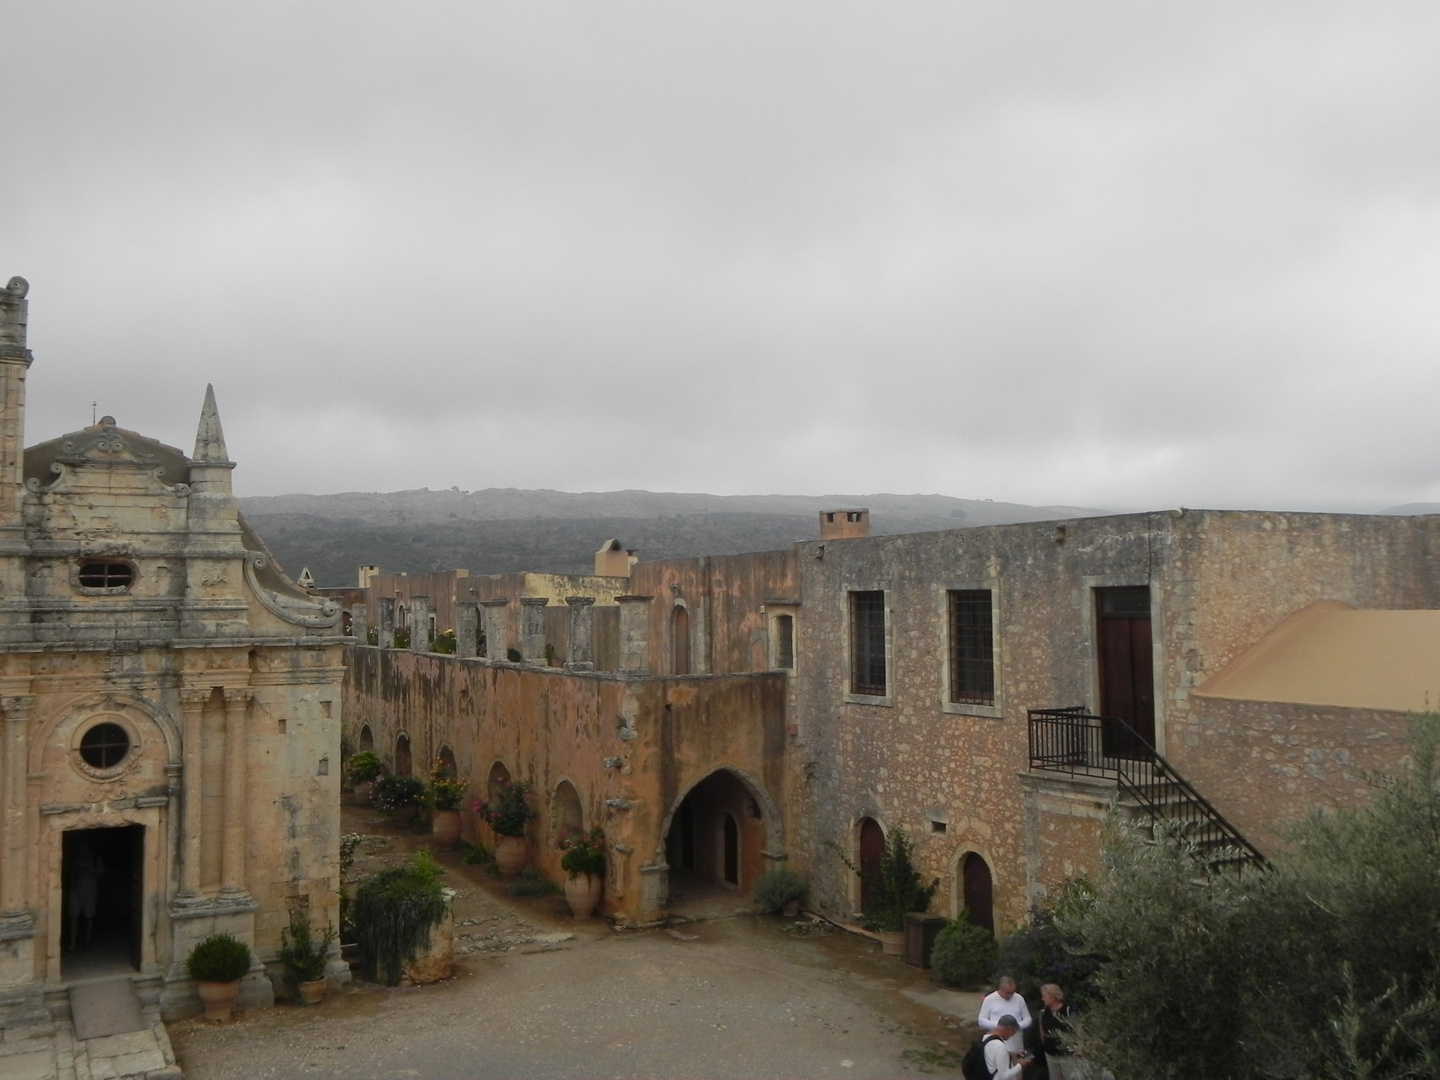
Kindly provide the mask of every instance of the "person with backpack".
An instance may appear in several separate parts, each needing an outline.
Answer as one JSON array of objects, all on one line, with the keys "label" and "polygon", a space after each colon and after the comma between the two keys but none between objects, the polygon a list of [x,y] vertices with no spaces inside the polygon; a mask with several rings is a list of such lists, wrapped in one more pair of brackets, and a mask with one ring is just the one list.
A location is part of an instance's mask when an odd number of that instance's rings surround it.
[{"label": "person with backpack", "polygon": [[997,1018],[994,1028],[973,1044],[962,1063],[961,1070],[965,1080],[1019,1080],[1025,1066],[1032,1058],[1028,1052],[1013,1053],[1006,1048],[1006,1041],[1019,1031],[1019,1023],[1012,1014],[1005,1014]]}]

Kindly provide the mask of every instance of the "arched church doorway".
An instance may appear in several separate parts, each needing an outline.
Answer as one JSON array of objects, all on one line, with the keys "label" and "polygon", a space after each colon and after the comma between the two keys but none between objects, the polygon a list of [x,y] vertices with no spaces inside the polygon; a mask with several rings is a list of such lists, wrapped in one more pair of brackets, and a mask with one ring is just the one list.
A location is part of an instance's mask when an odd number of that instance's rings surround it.
[{"label": "arched church doorway", "polygon": [[994,934],[993,899],[993,884],[991,872],[983,857],[973,851],[964,856],[961,866],[961,892],[964,908],[968,911],[970,924],[982,927]]},{"label": "arched church doorway", "polygon": [[62,977],[67,980],[140,969],[144,895],[143,878],[145,827],[141,825],[66,830],[62,835],[61,870],[63,925],[61,929]]}]

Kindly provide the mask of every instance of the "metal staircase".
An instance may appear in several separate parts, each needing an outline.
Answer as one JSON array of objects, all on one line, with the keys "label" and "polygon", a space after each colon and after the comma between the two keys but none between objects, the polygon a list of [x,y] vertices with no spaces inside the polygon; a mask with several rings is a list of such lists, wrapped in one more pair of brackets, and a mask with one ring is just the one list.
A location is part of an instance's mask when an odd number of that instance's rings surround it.
[{"label": "metal staircase", "polygon": [[1088,714],[1082,706],[1029,711],[1030,765],[1032,769],[1114,779],[1121,798],[1148,815],[1152,823],[1171,826],[1190,843],[1196,860],[1212,870],[1268,865],[1259,851],[1233,826],[1141,736],[1119,719]]}]

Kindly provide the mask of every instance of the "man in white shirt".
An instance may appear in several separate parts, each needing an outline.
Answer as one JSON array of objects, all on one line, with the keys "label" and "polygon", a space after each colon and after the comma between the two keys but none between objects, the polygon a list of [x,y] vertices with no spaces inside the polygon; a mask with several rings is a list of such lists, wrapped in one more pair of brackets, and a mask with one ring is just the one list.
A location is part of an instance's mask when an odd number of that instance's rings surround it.
[{"label": "man in white shirt", "polygon": [[1013,1054],[1006,1049],[1007,1040],[1018,1035],[1018,1023],[1015,1017],[1007,1013],[998,1017],[992,1033],[998,1037],[984,1042],[984,1052],[986,1068],[994,1080],[1020,1080],[1025,1065],[1030,1059],[1026,1053]]},{"label": "man in white shirt", "polygon": [[1033,1019],[1024,998],[1016,993],[1016,985],[1013,978],[1007,976],[1000,979],[997,990],[983,998],[978,1017],[978,1025],[985,1031],[996,1031],[1001,1017],[1008,1014],[1016,1020],[1017,1029],[1006,1038],[1005,1047],[1008,1053],[1018,1054],[1024,1050],[1023,1031],[1032,1025]]}]

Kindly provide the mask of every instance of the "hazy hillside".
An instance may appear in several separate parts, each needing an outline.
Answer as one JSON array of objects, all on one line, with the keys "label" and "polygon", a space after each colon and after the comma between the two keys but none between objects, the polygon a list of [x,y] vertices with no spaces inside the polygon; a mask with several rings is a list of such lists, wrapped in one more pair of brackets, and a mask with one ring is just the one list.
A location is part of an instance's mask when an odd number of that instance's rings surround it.
[{"label": "hazy hillside", "polygon": [[1108,511],[1076,507],[1041,507],[931,495],[793,496],[723,496],[635,491],[588,493],[494,489],[473,492],[420,490],[391,493],[358,493],[241,498],[241,510],[292,575],[307,565],[320,585],[353,585],[356,566],[366,562],[412,573],[465,567],[480,574],[524,570],[588,572],[594,552],[606,538],[615,537],[647,559],[774,549],[817,536],[817,515],[822,509],[869,507],[874,534],[897,533],[1102,514]]}]

